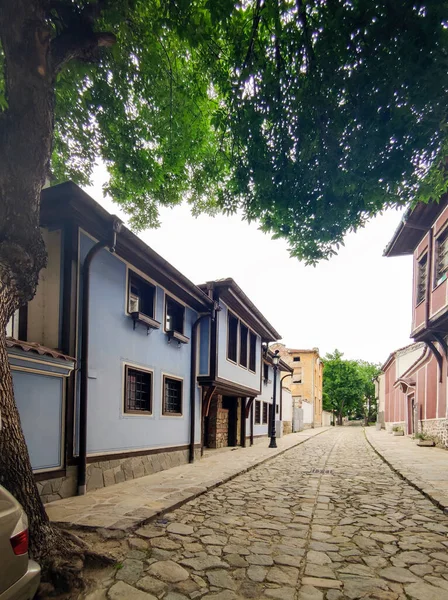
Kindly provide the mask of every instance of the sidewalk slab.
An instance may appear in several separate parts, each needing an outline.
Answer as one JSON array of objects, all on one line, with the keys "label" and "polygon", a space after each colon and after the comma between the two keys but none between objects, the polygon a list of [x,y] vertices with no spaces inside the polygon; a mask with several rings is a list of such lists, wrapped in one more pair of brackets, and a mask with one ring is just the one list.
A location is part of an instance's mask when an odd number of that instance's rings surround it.
[{"label": "sidewalk slab", "polygon": [[437,506],[448,513],[448,451],[435,447],[418,447],[413,439],[407,436],[394,436],[384,430],[378,431],[372,426],[364,429],[367,440],[372,447],[396,473],[421,492]]},{"label": "sidewalk slab", "polygon": [[184,503],[282,453],[330,429],[328,426],[314,429],[308,429],[298,433],[293,433],[277,439],[278,449],[268,449],[269,437],[251,447],[243,448],[239,447],[226,452],[217,452],[193,463],[184,465],[94,491],[85,495],[60,500],[47,504],[45,508],[50,520],[61,525],[96,529],[101,528],[113,530],[132,530],[166,512],[174,509]]}]

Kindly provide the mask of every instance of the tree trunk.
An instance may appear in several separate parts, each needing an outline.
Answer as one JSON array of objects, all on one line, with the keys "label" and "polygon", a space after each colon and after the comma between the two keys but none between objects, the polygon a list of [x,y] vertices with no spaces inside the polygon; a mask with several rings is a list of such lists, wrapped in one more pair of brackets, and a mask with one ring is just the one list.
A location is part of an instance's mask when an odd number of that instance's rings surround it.
[{"label": "tree trunk", "polygon": [[0,114],[0,372],[0,408],[2,420],[0,439],[0,481],[21,503],[29,518],[31,551],[34,556],[41,557],[55,541],[55,533],[48,520],[36,487],[16,405],[14,401],[12,379],[5,343],[5,327],[16,309],[34,296],[40,270],[46,265],[46,254],[39,226],[39,207],[41,190],[44,183],[51,152],[53,129],[53,77],[48,65],[48,29],[41,3],[28,0],[0,0],[0,36],[5,58],[5,85],[8,108]]},{"label": "tree trunk", "polygon": [[342,426],[343,422],[343,416],[342,412],[339,412],[337,416],[337,424],[340,426]]}]

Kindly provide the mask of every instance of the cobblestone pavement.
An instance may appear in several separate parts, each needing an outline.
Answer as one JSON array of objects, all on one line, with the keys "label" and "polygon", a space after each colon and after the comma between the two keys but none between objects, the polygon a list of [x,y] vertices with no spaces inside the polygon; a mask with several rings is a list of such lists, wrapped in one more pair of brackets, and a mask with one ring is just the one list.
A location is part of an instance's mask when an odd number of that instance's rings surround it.
[{"label": "cobblestone pavement", "polygon": [[183,600],[199,598],[203,600],[233,600],[250,598],[292,600],[335,600],[367,598],[374,600],[448,600],[448,518],[427,499],[391,471],[368,445],[359,426],[333,429],[199,497],[155,522],[140,529],[128,539],[129,549],[127,556],[113,578],[103,581],[101,588],[86,597],[90,600],[156,600]]}]

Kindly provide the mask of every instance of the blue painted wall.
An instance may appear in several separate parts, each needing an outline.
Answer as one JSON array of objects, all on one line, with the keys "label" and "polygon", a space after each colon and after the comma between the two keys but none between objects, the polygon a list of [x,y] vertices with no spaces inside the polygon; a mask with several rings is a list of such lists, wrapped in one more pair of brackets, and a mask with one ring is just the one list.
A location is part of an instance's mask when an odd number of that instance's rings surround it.
[{"label": "blue painted wall", "polygon": [[[217,342],[218,348],[218,376],[229,381],[254,389],[259,389],[260,383],[261,338],[257,335],[256,352],[256,372],[254,373],[247,368],[242,367],[232,362],[227,359],[227,330],[228,308],[221,300],[220,302],[221,311],[217,313],[218,323],[218,338]],[[239,345],[238,347],[237,356],[239,356]]]},{"label": "blue painted wall", "polygon": [[[94,258],[91,269],[89,358],[89,391],[87,447],[90,454],[182,445],[189,444],[189,415],[190,357],[191,343],[179,345],[174,340],[170,344],[163,329],[164,313],[164,290],[157,285],[155,319],[161,322],[160,330],[152,330],[148,336],[145,327],[138,325],[134,332],[132,318],[126,314],[127,304],[127,264],[104,249]],[[124,413],[124,366],[127,363],[153,371],[153,406],[152,415],[131,415]],[[162,416],[162,378],[164,373],[183,378],[183,417]],[[198,314],[187,306],[184,333],[187,337],[191,337],[191,328]],[[80,239],[81,261],[94,242],[82,233]],[[196,442],[200,441],[199,387],[196,391]]]},{"label": "blue painted wall", "polygon": [[62,437],[63,425],[63,388],[66,380],[62,377],[12,370],[15,398],[19,411],[23,431],[28,448],[33,469],[49,469],[61,466]]}]

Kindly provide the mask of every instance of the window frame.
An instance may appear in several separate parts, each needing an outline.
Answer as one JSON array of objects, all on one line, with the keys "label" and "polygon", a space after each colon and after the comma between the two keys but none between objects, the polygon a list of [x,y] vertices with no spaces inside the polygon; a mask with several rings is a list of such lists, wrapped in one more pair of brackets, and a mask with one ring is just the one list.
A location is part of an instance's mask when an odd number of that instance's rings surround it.
[{"label": "window frame", "polygon": [[[162,394],[161,413],[163,417],[183,417],[184,401],[184,378],[165,373],[162,373]],[[166,410],[165,401],[166,403],[166,379],[179,382],[181,387],[180,394],[180,412],[170,412]]]},{"label": "window frame", "polygon": [[265,385],[268,385],[269,384],[271,380],[269,378],[269,369],[270,365],[268,363],[264,362],[263,363],[263,381]]},{"label": "window frame", "polygon": [[[248,362],[248,370],[253,373],[256,373],[256,368],[257,360],[256,362],[257,348],[257,341],[258,337],[256,333],[249,328],[249,342],[248,347],[249,345],[248,354],[249,355]],[[253,340],[253,345],[251,344]]]},{"label": "window frame", "polygon": [[[131,315],[136,312],[140,314],[144,315],[150,319],[155,320],[156,310],[156,304],[157,286],[153,283],[145,278],[130,267],[128,267],[127,296],[127,303],[126,307],[128,315]],[[130,311],[131,286],[133,277],[138,285],[139,281],[145,286],[152,288],[153,292],[152,303],[152,315],[148,314],[142,310],[140,304],[138,311]]]},{"label": "window frame", "polygon": [[267,425],[269,421],[269,408],[270,404],[267,402],[263,401],[262,404],[263,404],[262,411],[262,425]]},{"label": "window frame", "polygon": [[437,288],[440,285],[447,279],[448,265],[445,269],[444,274],[438,277],[439,269],[440,251],[440,247],[444,242],[447,246],[444,255],[448,254],[448,224],[443,229],[439,231],[434,241],[434,257],[435,257],[433,270],[433,289]]},{"label": "window frame", "polygon": [[[227,320],[227,335],[226,354],[226,359],[234,364],[239,364],[237,363],[239,351],[239,325],[240,321],[236,315],[229,310],[228,309]],[[236,321],[235,338],[235,358],[233,358],[229,355],[230,343],[230,319],[234,319]]]},{"label": "window frame", "polygon": [[[153,370],[144,368],[140,366],[129,363],[123,363],[124,370],[123,371],[124,375],[123,379],[123,400],[122,405],[123,415],[130,416],[153,416],[154,388],[154,374]],[[127,408],[128,402],[128,371],[129,369],[149,375],[150,379],[149,392],[149,410],[133,410]]]},{"label": "window frame", "polygon": [[[426,300],[426,296],[428,284],[428,251],[426,251],[417,261],[416,291],[416,297],[415,306],[417,306]],[[420,281],[423,263],[425,267],[424,271],[425,275],[423,283]],[[422,286],[422,292],[419,290]]]},{"label": "window frame", "polygon": [[[249,346],[248,342],[249,336],[249,327],[239,319],[239,326],[238,330],[239,334],[239,343],[238,362],[239,366],[246,369],[248,368],[248,354]],[[240,360],[244,357],[242,356],[243,350],[245,344],[245,363]],[[243,336],[242,331],[244,327],[245,331],[245,342],[243,346]]]},{"label": "window frame", "polygon": [[[175,298],[165,292],[164,307],[164,327],[165,333],[170,333],[172,332],[177,333],[183,336],[185,335],[186,307],[185,305],[180,302]],[[168,305],[170,301],[181,307],[183,311],[182,326],[182,331],[175,329],[168,329],[167,325],[168,311]]]},{"label": "window frame", "polygon": [[[262,423],[262,410],[261,406],[262,402],[261,400],[255,400],[254,415],[254,425],[261,425]],[[258,407],[258,421],[257,418],[257,405]]]}]

